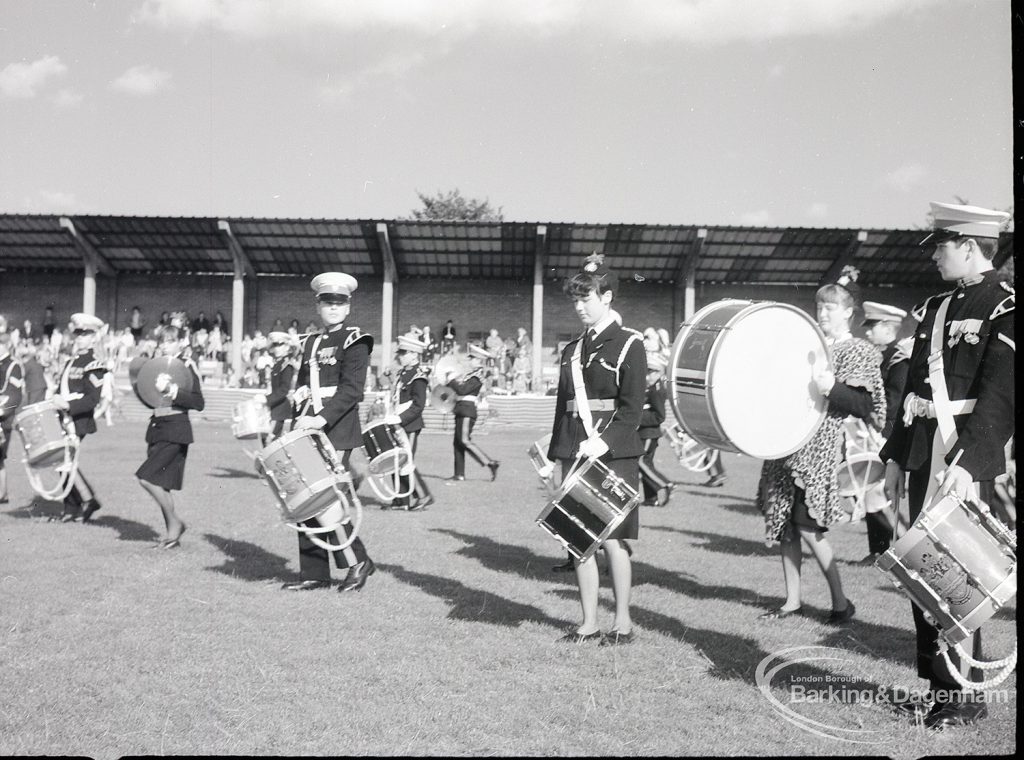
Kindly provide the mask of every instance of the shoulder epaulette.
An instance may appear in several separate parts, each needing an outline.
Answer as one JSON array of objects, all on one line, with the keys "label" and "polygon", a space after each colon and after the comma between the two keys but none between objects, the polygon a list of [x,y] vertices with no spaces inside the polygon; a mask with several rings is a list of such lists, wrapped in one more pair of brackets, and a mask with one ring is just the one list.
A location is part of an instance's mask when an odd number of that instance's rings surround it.
[{"label": "shoulder epaulette", "polygon": [[1012,294],[1015,294],[1015,290],[1013,286],[1009,283],[1004,280],[1000,280],[999,285],[1006,291]]},{"label": "shoulder epaulette", "polygon": [[343,347],[345,349],[362,340],[368,340],[372,342],[372,336],[367,333],[363,333],[358,326],[353,326],[348,328],[347,327],[348,334],[344,342]]},{"label": "shoulder epaulette", "polygon": [[83,372],[98,371],[96,370],[109,371],[106,363],[100,360],[93,360],[83,368]]},{"label": "shoulder epaulette", "polygon": [[430,367],[421,364],[417,366],[415,374],[412,379],[414,381],[418,379],[423,379],[429,381],[432,372]]},{"label": "shoulder epaulette", "polygon": [[913,337],[908,337],[897,341],[896,348],[889,361],[889,368],[900,362],[905,361],[910,359],[914,342]]},{"label": "shoulder epaulette", "polygon": [[632,328],[624,327],[623,325],[622,330],[631,333],[643,339],[643,334],[639,331]]},{"label": "shoulder epaulette", "polygon": [[931,303],[936,300],[944,298],[952,294],[955,291],[947,291],[934,296],[931,296],[911,310],[911,315],[914,320],[918,322],[923,321],[925,315]]},{"label": "shoulder epaulette", "polygon": [[1000,302],[994,309],[989,318],[991,320],[1001,317],[1009,313],[1014,311],[1015,305],[1015,296],[1012,292],[1012,286],[1011,289],[1011,294]]}]

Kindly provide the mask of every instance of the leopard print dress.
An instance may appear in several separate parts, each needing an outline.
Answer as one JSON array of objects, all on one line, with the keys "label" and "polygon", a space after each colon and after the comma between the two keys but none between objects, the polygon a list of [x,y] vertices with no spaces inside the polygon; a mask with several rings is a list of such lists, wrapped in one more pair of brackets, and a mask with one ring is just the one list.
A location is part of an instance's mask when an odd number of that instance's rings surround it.
[{"label": "leopard print dress", "polygon": [[[809,442],[796,452],[782,459],[764,461],[758,489],[757,504],[765,518],[765,540],[768,547],[780,542],[788,531],[798,483],[803,485],[809,516],[824,528],[846,516],[838,497],[837,466],[844,458],[843,416],[829,410],[823,422]],[[869,423],[880,430],[885,421],[886,403],[880,371],[881,355],[877,349],[865,340],[851,337],[833,344],[830,348],[836,381],[871,391],[873,406]]]}]

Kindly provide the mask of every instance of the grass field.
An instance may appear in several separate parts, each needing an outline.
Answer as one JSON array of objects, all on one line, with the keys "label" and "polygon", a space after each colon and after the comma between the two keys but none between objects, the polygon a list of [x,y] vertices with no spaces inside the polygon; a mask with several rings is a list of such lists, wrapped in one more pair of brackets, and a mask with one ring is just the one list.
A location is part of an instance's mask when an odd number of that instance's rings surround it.
[{"label": "grass field", "polygon": [[[279,585],[298,576],[296,541],[227,425],[198,423],[179,511],[189,527],[180,550],[152,551],[149,546],[164,532],[159,512],[131,475],[144,456],[143,423],[123,422],[88,439],[82,465],[104,500],[91,525],[46,523],[59,505],[32,501],[16,444],[11,450],[11,501],[0,513],[0,754],[113,757],[125,754],[494,755],[890,755],[896,757],[1013,753],[1016,745],[1016,675],[1004,683],[1008,700],[991,705],[991,718],[974,727],[936,733],[905,722],[871,701],[792,706],[825,727],[814,734],[783,719],[754,681],[759,661],[792,646],[824,646],[841,658],[798,667],[796,679],[844,678],[862,688],[924,686],[914,675],[910,605],[875,568],[852,565],[867,552],[862,525],[832,530],[848,594],[859,610],[853,623],[837,630],[818,622],[829,611],[827,588],[812,559],[806,557],[804,605],[814,616],[759,624],[757,613],[781,601],[782,579],[778,553],[762,543],[763,524],[752,503],[759,462],[727,455],[729,482],[720,490],[702,489],[703,476],[683,470],[663,446],[658,462],[680,485],[667,508],[641,508],[641,540],[636,544],[633,607],[638,640],[630,647],[569,646],[555,641],[579,616],[574,579],[549,570],[566,555],[534,522],[546,499],[525,452],[542,431],[496,427],[477,441],[502,464],[497,482],[470,461],[467,482],[450,486],[451,439],[435,433],[420,438],[420,462],[438,502],[423,514],[381,511],[365,485],[363,537],[379,569],[360,594],[282,592]],[[1014,645],[1014,608],[986,624],[986,654],[1002,657]],[[601,623],[611,622],[611,591],[603,577]],[[789,702],[793,676],[769,690],[776,700]]]}]

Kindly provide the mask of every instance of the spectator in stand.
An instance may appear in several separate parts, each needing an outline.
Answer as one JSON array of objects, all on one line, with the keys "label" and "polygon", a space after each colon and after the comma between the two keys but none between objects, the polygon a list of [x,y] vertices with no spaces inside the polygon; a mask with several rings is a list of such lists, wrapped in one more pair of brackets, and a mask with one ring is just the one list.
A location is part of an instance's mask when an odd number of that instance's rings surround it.
[{"label": "spectator in stand", "polygon": [[229,326],[222,312],[218,310],[213,320],[212,327],[217,327],[220,329],[222,336],[226,336],[230,334]]},{"label": "spectator in stand", "polygon": [[135,343],[138,343],[142,338],[146,323],[141,311],[140,307],[137,305],[132,307],[128,326]]},{"label": "spectator in stand", "polygon": [[452,319],[446,321],[441,333],[441,352],[442,356],[450,354],[454,351],[456,339],[456,332]]},{"label": "spectator in stand", "polygon": [[270,332],[285,332],[286,330],[285,326],[281,318],[276,318],[271,328]]},{"label": "spectator in stand", "polygon": [[8,333],[8,325],[7,318],[2,314],[0,314],[0,334]]},{"label": "spectator in stand", "polygon": [[45,368],[40,361],[40,357],[44,352],[48,352],[48,348],[43,344],[37,345],[23,342],[18,348],[16,354],[23,367],[24,383],[22,405],[27,406],[45,400],[47,393],[48,385]]},{"label": "spectator in stand", "polygon": [[420,340],[424,343],[425,347],[421,359],[421,363],[425,365],[432,364],[436,355],[438,347],[429,325],[425,325],[420,336]]},{"label": "spectator in stand", "polygon": [[304,331],[305,334],[309,334],[317,332],[321,329],[315,322],[311,320],[307,324]]},{"label": "spectator in stand", "polygon": [[162,313],[158,323],[152,330],[150,337],[155,340],[159,334],[162,327],[170,325],[170,313],[166,311],[162,312]]},{"label": "spectator in stand", "polygon": [[488,361],[490,376],[495,382],[500,376],[500,371],[503,363],[505,348],[505,342],[500,338],[497,328],[491,328],[488,336],[485,340],[485,348],[494,358]]},{"label": "spectator in stand", "polygon": [[292,335],[298,335],[300,330],[300,323],[298,319],[294,318],[290,321],[287,332]]},{"label": "spectator in stand", "polygon": [[224,351],[223,346],[223,334],[221,329],[218,325],[214,324],[208,336],[207,353],[207,358],[222,362],[224,359],[223,355]]},{"label": "spectator in stand", "polygon": [[524,327],[519,327],[517,330],[517,334],[516,343],[518,348],[526,350],[528,354],[532,354],[532,340]]},{"label": "spectator in stand", "polygon": [[513,384],[514,372],[514,361],[517,354],[518,348],[515,340],[511,335],[505,339],[502,355],[502,360],[500,368],[501,375],[504,381],[504,387],[511,392]]},{"label": "spectator in stand", "polygon": [[208,334],[212,326],[210,322],[206,317],[204,311],[200,311],[195,319],[191,321],[191,330],[193,334],[197,333],[200,331],[204,331]]},{"label": "spectator in stand", "polygon": [[243,335],[243,338],[240,345],[241,360],[243,364],[248,365],[252,362],[253,341],[252,337],[247,333]]},{"label": "spectator in stand", "polygon": [[529,351],[526,346],[520,346],[517,348],[517,352],[513,365],[513,375],[512,392],[518,394],[526,393],[530,391],[532,383],[532,359]]},{"label": "spectator in stand", "polygon": [[45,307],[44,311],[44,315],[42,323],[42,328],[43,334],[47,340],[50,338],[55,327],[56,323],[54,315],[54,308],[52,304]]},{"label": "spectator in stand", "polygon": [[40,330],[34,326],[30,319],[25,319],[21,331],[21,340],[30,343],[37,343],[42,337]]}]

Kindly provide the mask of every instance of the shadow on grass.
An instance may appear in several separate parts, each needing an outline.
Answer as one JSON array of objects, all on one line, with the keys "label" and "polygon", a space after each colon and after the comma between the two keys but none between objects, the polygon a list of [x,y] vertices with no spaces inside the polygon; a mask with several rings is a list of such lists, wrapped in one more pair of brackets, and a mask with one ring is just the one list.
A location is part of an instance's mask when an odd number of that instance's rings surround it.
[{"label": "shadow on grass", "polygon": [[742,556],[777,556],[779,552],[775,549],[766,547],[764,543],[720,534],[674,528],[673,527],[652,525],[646,526],[644,530],[671,532],[689,536],[699,539],[693,545],[709,551],[731,555]]},{"label": "shadow on grass", "polygon": [[553,618],[534,606],[519,603],[490,592],[470,587],[454,579],[406,570],[402,565],[389,565],[377,563],[377,567],[389,573],[398,580],[416,587],[428,594],[443,600],[451,608],[447,618],[508,627],[515,627],[525,622],[532,622],[550,626],[559,630],[567,627],[567,621]]},{"label": "shadow on grass", "polygon": [[746,502],[740,502],[728,504],[722,504],[716,506],[723,509],[739,514],[752,516],[760,519],[763,517],[753,500]]},{"label": "shadow on grass", "polygon": [[204,533],[202,537],[225,555],[226,559],[221,565],[205,568],[231,577],[249,581],[295,581],[295,573],[288,570],[288,559],[267,551],[261,547],[249,542],[226,538],[215,534]]},{"label": "shadow on grass", "polygon": [[259,479],[255,471],[251,471],[228,467],[219,466],[217,471],[210,471],[206,474],[210,477],[219,478],[248,478]]},{"label": "shadow on grass", "polygon": [[90,524],[101,527],[111,528],[118,532],[118,540],[125,541],[154,542],[164,537],[148,525],[116,516],[99,512],[92,519]]}]

